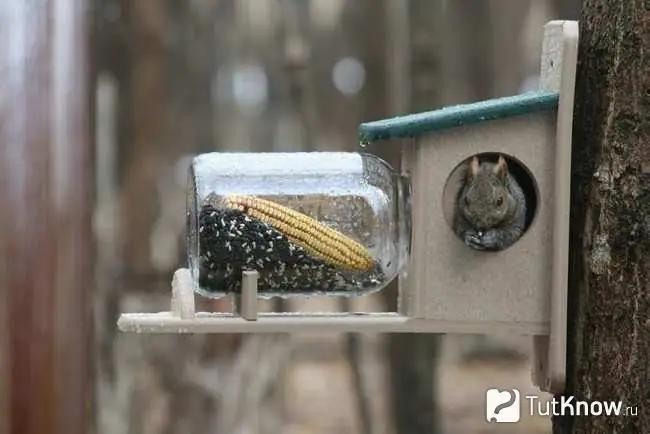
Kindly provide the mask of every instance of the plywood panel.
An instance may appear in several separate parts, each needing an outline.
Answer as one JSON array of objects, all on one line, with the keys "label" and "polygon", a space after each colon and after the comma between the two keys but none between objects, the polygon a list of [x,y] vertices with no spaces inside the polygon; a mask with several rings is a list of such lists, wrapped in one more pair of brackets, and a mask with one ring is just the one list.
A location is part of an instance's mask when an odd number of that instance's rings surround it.
[{"label": "plywood panel", "polygon": [[[414,147],[406,169],[412,172],[413,192],[413,244],[407,291],[403,291],[400,311],[411,317],[462,323],[476,323],[476,332],[484,332],[491,326],[499,328],[498,323],[507,322],[520,324],[522,333],[538,333],[547,329],[549,317],[551,230],[553,198],[553,165],[555,149],[555,109],[445,130],[421,136]],[[478,252],[464,245],[455,235],[444,217],[443,192],[447,178],[459,163],[475,154],[485,152],[503,152],[522,162],[536,179],[538,190],[538,204],[536,217],[528,230],[520,240],[509,248],[499,252]]]}]

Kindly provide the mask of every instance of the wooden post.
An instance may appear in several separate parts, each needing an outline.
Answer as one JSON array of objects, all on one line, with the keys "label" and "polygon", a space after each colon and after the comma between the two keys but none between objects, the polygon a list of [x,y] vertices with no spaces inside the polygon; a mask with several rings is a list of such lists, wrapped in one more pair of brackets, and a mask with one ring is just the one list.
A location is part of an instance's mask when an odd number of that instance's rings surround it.
[{"label": "wooden post", "polygon": [[567,416],[554,418],[554,433],[650,432],[650,364],[650,254],[650,145],[650,6],[645,2],[585,0],[580,25],[579,59],[575,97],[570,251],[567,380],[566,397],[591,402],[605,400],[622,401],[622,415]]},{"label": "wooden post", "polygon": [[26,0],[0,3],[0,118],[0,196],[2,211],[0,246],[3,259],[0,275],[5,310],[0,351],[8,364],[1,374],[9,395],[8,412],[0,410],[1,432],[26,434],[47,433],[83,434],[91,432],[91,412],[93,397],[91,391],[89,345],[92,328],[89,294],[92,289],[93,251],[91,220],[93,184],[93,161],[89,132],[87,2],[83,0]]}]

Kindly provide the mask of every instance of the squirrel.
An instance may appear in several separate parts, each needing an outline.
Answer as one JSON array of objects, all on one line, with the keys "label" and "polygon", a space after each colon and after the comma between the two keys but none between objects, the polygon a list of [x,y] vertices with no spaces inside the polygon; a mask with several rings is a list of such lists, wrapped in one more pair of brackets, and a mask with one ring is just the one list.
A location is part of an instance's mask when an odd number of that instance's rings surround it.
[{"label": "squirrel", "polygon": [[502,250],[511,245],[522,236],[526,221],[526,197],[521,187],[510,173],[505,159],[500,154],[497,163],[487,162],[479,163],[478,157],[474,156],[466,169],[464,180],[457,197],[454,220],[454,230],[465,244],[477,250],[490,251]]}]

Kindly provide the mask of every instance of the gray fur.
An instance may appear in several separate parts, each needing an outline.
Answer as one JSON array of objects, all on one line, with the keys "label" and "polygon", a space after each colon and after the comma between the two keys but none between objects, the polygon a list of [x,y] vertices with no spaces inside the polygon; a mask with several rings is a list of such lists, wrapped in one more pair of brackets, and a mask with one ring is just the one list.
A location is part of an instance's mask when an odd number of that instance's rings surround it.
[{"label": "gray fur", "polygon": [[474,161],[469,163],[456,203],[454,222],[454,229],[457,235],[469,246],[476,249],[492,251],[506,249],[521,237],[524,231],[526,218],[526,198],[523,191],[515,179],[509,173],[505,159],[500,158],[499,163],[484,162],[479,164],[477,157]]}]

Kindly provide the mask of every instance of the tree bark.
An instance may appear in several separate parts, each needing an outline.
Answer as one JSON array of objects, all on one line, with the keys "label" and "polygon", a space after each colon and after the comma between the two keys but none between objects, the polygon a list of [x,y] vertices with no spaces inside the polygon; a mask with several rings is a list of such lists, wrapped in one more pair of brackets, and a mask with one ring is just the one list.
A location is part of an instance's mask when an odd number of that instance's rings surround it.
[{"label": "tree bark", "polygon": [[554,0],[552,1],[555,11],[555,15],[557,19],[564,20],[578,20],[580,16],[581,0]]},{"label": "tree bark", "polygon": [[650,238],[650,74],[650,3],[624,0],[585,0],[582,13],[574,122],[571,224],[570,243],[568,351],[566,396],[590,402],[605,400],[623,401],[623,413],[628,405],[637,408],[638,416],[599,415],[595,416],[554,417],[554,433],[573,433],[650,432]]},{"label": "tree bark", "polygon": [[0,416],[0,432],[25,434],[48,433],[84,434],[93,432],[91,412],[93,405],[90,340],[92,331],[90,297],[93,281],[93,234],[91,224],[94,178],[90,133],[92,120],[89,116],[90,98],[88,90],[90,63],[88,45],[88,2],[81,0],[0,2],[0,108],[0,206],[3,216],[0,220],[0,288],[3,292],[4,315],[2,349],[4,364],[2,386],[7,387],[9,400]]},{"label": "tree bark", "polygon": [[[406,113],[434,109],[440,104],[441,87],[436,85],[441,76],[440,59],[441,3],[421,0],[401,4],[388,0],[385,4],[390,32],[388,47],[388,60],[389,102],[392,115],[401,115]],[[433,334],[388,334],[387,339],[388,374],[391,393],[390,402],[395,432],[401,434],[440,433],[441,429],[440,415],[436,398],[437,359],[440,348],[440,336]],[[399,144],[394,142],[382,147],[378,144],[372,145],[380,150],[379,154],[395,167],[400,167]],[[392,284],[382,292],[386,303],[391,310],[397,309],[393,302],[398,285]]]},{"label": "tree bark", "polygon": [[120,241],[125,270],[145,276],[151,269],[151,253],[149,240],[155,212],[155,181],[159,150],[162,145],[162,128],[165,118],[165,42],[166,10],[164,2],[157,0],[145,0],[137,2],[121,2],[130,22],[132,35],[130,42],[132,60],[130,81],[124,88],[125,103],[129,105],[128,111],[132,116],[127,127],[131,136],[129,141],[123,145],[121,156],[123,171],[120,202]]}]

